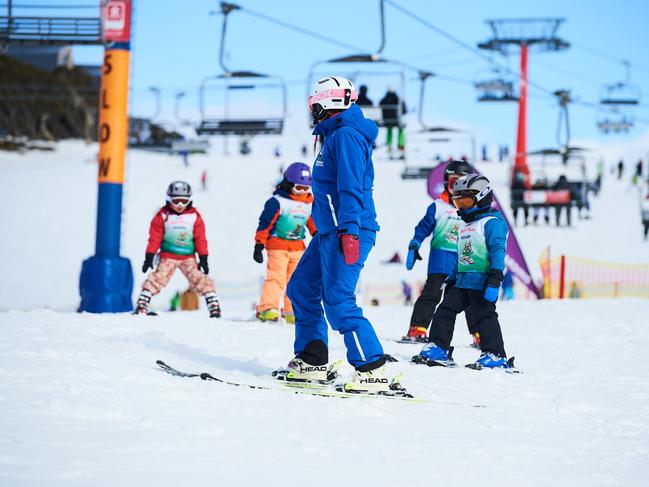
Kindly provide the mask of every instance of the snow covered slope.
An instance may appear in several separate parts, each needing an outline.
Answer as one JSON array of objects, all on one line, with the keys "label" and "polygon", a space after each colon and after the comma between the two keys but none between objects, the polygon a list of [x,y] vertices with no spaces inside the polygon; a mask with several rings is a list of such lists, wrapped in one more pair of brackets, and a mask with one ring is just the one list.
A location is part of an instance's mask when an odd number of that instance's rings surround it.
[{"label": "snow covered slope", "polygon": [[[209,319],[204,312],[164,313],[156,318],[35,311],[0,313],[0,485],[13,486],[286,485],[301,483],[313,486],[350,485],[400,486],[477,485],[489,478],[501,486],[611,486],[646,485],[649,480],[646,459],[649,452],[649,372],[646,366],[646,317],[649,311],[647,300],[507,302],[499,307],[507,347],[525,373],[513,376],[496,371],[430,368],[406,363],[419,347],[391,342],[402,334],[410,311],[403,306],[367,309],[388,351],[402,361],[389,367],[392,373],[404,372],[404,383],[414,395],[434,401],[423,404],[377,399],[337,399],[294,395],[284,392],[243,389],[200,380],[172,377],[154,368],[156,358],[178,367],[256,384],[268,384],[270,372],[291,358],[292,327]],[[458,324],[455,340],[457,361],[462,364],[476,359],[465,327]],[[331,336],[331,357],[344,359],[344,346],[338,336]]]},{"label": "snow covered slope", "polygon": [[[5,192],[4,235],[0,242],[3,270],[0,276],[0,462],[0,486],[170,485],[285,485],[298,482],[314,485],[473,485],[486,480],[504,486],[586,486],[643,485],[649,482],[646,460],[649,450],[649,373],[644,365],[648,300],[513,301],[499,304],[506,346],[525,374],[432,369],[406,363],[419,347],[392,342],[404,333],[411,309],[400,305],[366,308],[388,352],[401,360],[389,370],[404,373],[404,383],[415,396],[433,400],[424,404],[362,399],[334,399],[292,395],[284,392],[243,389],[169,376],[154,368],[156,358],[188,370],[203,370],[234,380],[267,385],[270,372],[292,358],[292,327],[248,322],[264,268],[252,261],[253,235],[259,214],[283,163],[298,159],[298,144],[281,160],[272,157],[272,143],[256,146],[253,156],[193,156],[188,168],[176,157],[131,150],[129,156],[121,253],[132,260],[138,290],[149,219],[164,200],[164,188],[172,179],[186,179],[195,187],[195,203],[205,218],[210,246],[210,269],[221,297],[224,319],[209,320],[206,311],[161,314],[158,318],[73,313],[78,304],[78,276],[82,260],[93,254],[96,204],[96,147],[65,141],[54,153],[2,154],[0,166]],[[574,229],[527,227],[517,233],[533,270],[541,250],[550,243],[554,251],[613,261],[649,262],[649,246],[641,240],[636,197],[628,182],[605,179],[601,197],[593,201],[593,220],[576,222]],[[365,282],[394,285],[402,279],[424,279],[426,263],[418,263],[413,272],[380,263],[397,250],[402,253],[429,201],[423,182],[399,180],[401,164],[384,160],[379,152],[376,163],[376,199],[382,230],[363,276]],[[455,336],[456,360],[462,364],[476,359],[461,319]],[[495,181],[499,196],[506,205],[506,167],[484,163],[479,168]],[[152,305],[163,311],[172,293],[187,286],[179,275]],[[345,358],[341,337],[331,335],[331,358]],[[199,191],[199,177],[204,168],[210,173],[209,191]]]}]

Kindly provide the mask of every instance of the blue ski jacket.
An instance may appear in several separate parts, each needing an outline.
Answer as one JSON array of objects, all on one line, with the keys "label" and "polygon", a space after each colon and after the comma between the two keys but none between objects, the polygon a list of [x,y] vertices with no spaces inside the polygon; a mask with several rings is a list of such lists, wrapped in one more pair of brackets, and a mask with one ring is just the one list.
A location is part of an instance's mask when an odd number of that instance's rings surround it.
[{"label": "blue ski jacket", "polygon": [[[451,278],[455,277],[457,288],[484,290],[488,276],[488,271],[492,269],[504,271],[505,254],[508,235],[508,226],[499,210],[492,209],[486,212],[476,215],[474,220],[468,223],[460,230],[458,242],[457,264],[454,269],[454,274]],[[464,271],[457,271],[460,265]]]},{"label": "blue ski jacket", "polygon": [[376,220],[376,213],[372,193],[373,189],[374,173],[372,158],[372,145],[378,134],[378,128],[373,121],[365,119],[359,107],[353,104],[349,109],[319,123],[314,129],[313,134],[324,137],[324,143],[314,163],[312,174],[312,189],[314,197],[312,215],[319,232],[323,235],[333,231],[343,234],[359,235],[360,228],[377,232],[380,228]]}]

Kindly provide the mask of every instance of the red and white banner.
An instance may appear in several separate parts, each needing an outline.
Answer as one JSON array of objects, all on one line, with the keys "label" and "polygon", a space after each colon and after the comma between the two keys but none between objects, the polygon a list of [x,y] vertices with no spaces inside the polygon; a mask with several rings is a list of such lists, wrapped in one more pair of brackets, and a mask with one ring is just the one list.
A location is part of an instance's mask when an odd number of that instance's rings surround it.
[{"label": "red and white banner", "polygon": [[130,42],[130,36],[131,6],[131,0],[101,0],[101,15],[102,39],[106,42]]}]

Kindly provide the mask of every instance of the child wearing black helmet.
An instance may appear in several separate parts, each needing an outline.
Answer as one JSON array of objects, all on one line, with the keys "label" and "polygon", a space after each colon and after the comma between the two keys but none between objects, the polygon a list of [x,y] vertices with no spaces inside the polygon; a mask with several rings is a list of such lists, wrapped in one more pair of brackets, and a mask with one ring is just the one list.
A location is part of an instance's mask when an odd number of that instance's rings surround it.
[{"label": "child wearing black helmet", "polygon": [[454,273],[447,279],[452,286],[435,312],[429,335],[429,342],[412,361],[431,365],[454,366],[451,343],[456,316],[470,306],[481,334],[481,357],[469,367],[477,369],[486,368],[513,368],[513,359],[507,361],[501,330],[496,311],[496,305],[503,276],[505,252],[508,234],[508,227],[501,213],[491,207],[493,192],[489,181],[485,176],[469,175],[457,180],[453,188],[452,200],[465,224],[459,231],[457,247],[457,265]]},{"label": "child wearing black helmet", "polygon": [[[467,162],[463,161],[451,161],[444,167],[444,190],[428,207],[426,213],[416,226],[413,238],[409,244],[406,262],[406,269],[411,270],[418,259],[422,260],[419,251],[424,240],[432,234],[427,272],[427,279],[423,289],[414,306],[407,334],[401,341],[414,343],[427,341],[428,329],[436,309],[442,298],[447,277],[454,272],[457,262],[457,246],[458,232],[464,224],[451,201],[452,189],[454,184],[460,177],[474,173],[473,167]],[[473,326],[473,321],[467,308],[467,324],[476,344],[480,338]]]}]

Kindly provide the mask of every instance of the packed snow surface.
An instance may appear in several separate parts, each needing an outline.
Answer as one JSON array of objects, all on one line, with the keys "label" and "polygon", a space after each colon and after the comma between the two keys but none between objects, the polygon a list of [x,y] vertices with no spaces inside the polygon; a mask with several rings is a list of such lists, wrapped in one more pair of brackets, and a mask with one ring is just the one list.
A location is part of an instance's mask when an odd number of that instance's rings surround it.
[{"label": "packed snow surface", "polygon": [[[240,321],[230,312],[221,320],[209,319],[203,310],[150,317],[78,314],[49,311],[12,312],[0,314],[0,486],[278,485],[301,483],[316,486],[345,485],[476,485],[489,479],[501,486],[607,486],[646,485],[649,480],[649,381],[645,341],[649,301],[625,299],[590,301],[505,302],[499,306],[507,347],[524,373],[515,376],[498,371],[432,368],[406,363],[420,347],[392,342],[402,334],[410,314],[407,307],[367,308],[387,351],[401,361],[389,366],[391,374],[402,372],[409,391],[431,403],[413,403],[383,399],[339,399],[296,395],[283,391],[251,390],[195,379],[177,378],[155,369],[157,358],[187,371],[210,371],[214,376],[268,386],[271,371],[291,358],[293,327]],[[461,319],[454,338],[456,362],[463,364],[478,358]],[[344,346],[339,336],[331,336],[331,358],[345,358]]]},{"label": "packed snow surface", "polygon": [[[1,167],[6,203],[4,235],[0,242],[3,270],[0,280],[0,465],[0,486],[287,485],[460,486],[486,483],[502,486],[649,486],[649,372],[645,365],[649,299],[543,301],[519,300],[498,304],[506,347],[523,374],[435,368],[407,364],[420,347],[394,343],[406,330],[412,308],[396,305],[364,308],[388,352],[400,360],[388,366],[391,374],[403,373],[403,385],[424,403],[359,398],[337,399],[297,395],[281,390],[256,390],[170,376],[155,368],[157,358],[186,371],[206,371],[224,379],[271,386],[270,372],[292,358],[293,327],[283,324],[268,325],[250,321],[264,267],[252,262],[253,236],[260,211],[279,174],[279,165],[299,159],[297,147],[279,160],[257,146],[251,157],[211,155],[191,157],[187,168],[178,157],[135,151],[129,153],[124,206],[122,254],[132,260],[137,292],[144,276],[140,271],[151,217],[164,200],[164,192],[171,179],[186,179],[195,187],[195,204],[205,219],[210,247],[210,274],[216,282],[224,314],[221,320],[208,319],[204,305],[196,312],[165,313],[171,295],[187,286],[180,275],[152,303],[159,317],[78,314],[78,278],[82,260],[94,253],[96,201],[96,146],[66,141],[54,153],[2,154]],[[516,232],[534,274],[538,277],[538,256],[548,244],[558,253],[622,262],[648,263],[649,246],[642,241],[636,192],[627,179],[615,181],[606,170],[602,194],[592,201],[592,220],[576,220],[573,229],[529,226]],[[412,271],[380,263],[397,251],[403,252],[429,201],[423,182],[399,180],[402,165],[376,156],[376,200],[382,232],[363,273],[364,282],[397,287],[401,279],[424,280],[425,260]],[[456,362],[462,365],[478,358],[460,317],[454,342]],[[501,200],[506,206],[507,167],[492,163],[478,166],[493,180]],[[330,335],[331,359],[345,359],[341,337]],[[209,190],[199,190],[200,173],[208,169]]]}]

